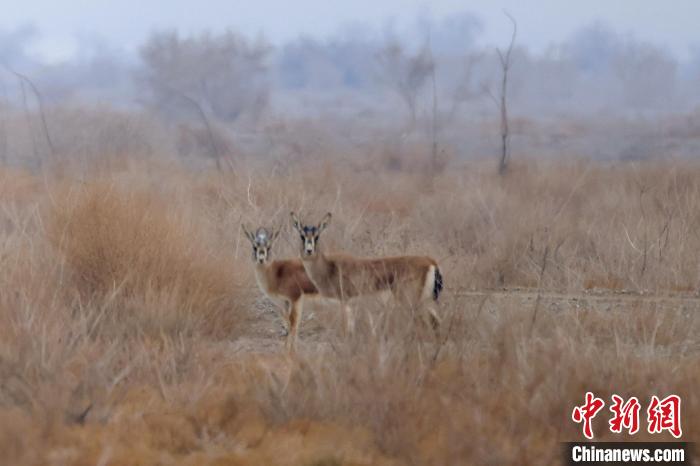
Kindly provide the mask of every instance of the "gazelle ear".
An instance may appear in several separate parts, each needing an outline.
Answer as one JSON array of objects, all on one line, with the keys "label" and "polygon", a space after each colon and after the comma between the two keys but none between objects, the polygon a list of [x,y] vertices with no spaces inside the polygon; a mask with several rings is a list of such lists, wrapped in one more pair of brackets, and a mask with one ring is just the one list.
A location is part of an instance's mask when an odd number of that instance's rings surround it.
[{"label": "gazelle ear", "polygon": [[274,244],[274,243],[279,236],[281,230],[279,229],[278,229],[272,233],[270,241],[270,245]]},{"label": "gazelle ear", "polygon": [[319,233],[323,231],[330,223],[332,215],[329,211],[323,218],[319,224],[318,227]]},{"label": "gazelle ear", "polygon": [[253,234],[248,230],[244,224],[241,224],[242,229],[245,235],[249,240],[252,243],[254,243],[255,238]]},{"label": "gazelle ear", "polygon": [[298,218],[296,214],[294,212],[290,212],[291,219],[292,221],[292,225],[296,230],[300,231],[301,227],[301,223]]}]

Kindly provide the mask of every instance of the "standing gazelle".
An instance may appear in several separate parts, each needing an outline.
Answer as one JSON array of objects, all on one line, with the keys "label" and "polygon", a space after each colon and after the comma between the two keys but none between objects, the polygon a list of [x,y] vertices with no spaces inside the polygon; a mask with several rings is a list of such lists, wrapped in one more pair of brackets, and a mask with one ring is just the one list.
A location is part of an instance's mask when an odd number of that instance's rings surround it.
[{"label": "standing gazelle", "polygon": [[415,307],[425,306],[428,311],[431,325],[436,329],[439,325],[439,319],[430,301],[437,301],[443,286],[442,276],[434,259],[424,256],[403,256],[376,258],[360,258],[342,254],[324,254],[319,247],[320,235],[330,223],[331,214],[327,213],[317,226],[303,224],[292,211],[291,215],[293,227],[299,232],[301,239],[301,258],[307,274],[322,296],[338,299],[343,302],[354,297],[388,290],[402,303]]},{"label": "standing gazelle", "polygon": [[288,351],[295,351],[299,324],[301,320],[305,296],[318,296],[318,291],[307,275],[302,262],[298,259],[281,260],[271,261],[271,249],[279,234],[279,229],[271,234],[264,228],[258,228],[254,236],[243,224],[242,226],[245,234],[252,244],[253,248],[253,260],[255,264],[255,277],[261,291],[274,302],[283,306],[288,322],[288,331],[286,345]]}]

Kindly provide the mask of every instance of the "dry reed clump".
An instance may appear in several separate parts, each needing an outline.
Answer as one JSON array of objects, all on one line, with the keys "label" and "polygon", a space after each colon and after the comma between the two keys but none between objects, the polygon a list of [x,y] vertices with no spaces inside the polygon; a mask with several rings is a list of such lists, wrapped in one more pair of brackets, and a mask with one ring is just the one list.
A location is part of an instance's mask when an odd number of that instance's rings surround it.
[{"label": "dry reed clump", "polygon": [[50,212],[46,230],[50,241],[63,255],[68,265],[72,282],[83,301],[98,300],[118,300],[116,308],[137,313],[143,308],[151,312],[145,318],[169,321],[184,317],[204,321],[216,322],[212,327],[222,331],[220,318],[232,307],[234,278],[232,267],[208,245],[187,211],[182,215],[165,201],[163,195],[138,188],[131,190],[110,181],[97,181],[70,191],[58,197]]}]

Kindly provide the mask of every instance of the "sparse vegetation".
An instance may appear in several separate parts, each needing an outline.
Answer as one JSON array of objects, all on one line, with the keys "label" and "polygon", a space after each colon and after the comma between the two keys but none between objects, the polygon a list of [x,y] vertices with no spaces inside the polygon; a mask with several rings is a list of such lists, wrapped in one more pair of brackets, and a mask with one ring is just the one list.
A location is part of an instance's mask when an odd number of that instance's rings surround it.
[{"label": "sparse vegetation", "polygon": [[[77,39],[75,58],[53,63],[40,62],[41,47],[62,48],[30,27],[0,32],[0,463],[15,466],[287,465],[292,466],[561,464],[561,442],[583,438],[570,413],[588,390],[608,401],[613,393],[645,403],[652,396],[681,395],[683,441],[700,440],[700,160],[700,122],[697,50],[682,60],[667,49],[596,23],[535,52],[513,27],[509,48],[490,54],[479,17],[464,13],[436,19],[424,14],[412,27],[388,21],[384,30],[358,24],[325,39],[309,36],[274,45],[233,32],[156,32],[131,51],[110,48],[88,34]],[[435,258],[444,280],[438,333],[403,301],[363,295],[352,302],[354,331],[346,330],[341,302],[306,302],[296,354],[284,350],[282,317],[257,287],[241,222],[282,232],[273,249],[273,259],[297,257],[299,239],[288,224],[290,210],[317,220],[330,210],[334,220],[321,238],[323,251],[343,250],[356,256],[420,255]],[[605,416],[597,416],[593,425],[597,440],[672,440],[668,435],[612,435]],[[378,283],[397,287],[397,275],[362,274]]]},{"label": "sparse vegetation", "polygon": [[[677,393],[683,397],[684,439],[698,439],[700,364],[698,284],[700,165],[683,160],[606,166],[593,162],[515,161],[504,178],[488,162],[450,167],[429,190],[419,172],[373,169],[371,177],[348,161],[319,168],[306,158],[278,175],[259,163],[243,164],[238,172],[191,171],[171,162],[167,168],[153,159],[87,167],[78,179],[47,171],[42,175],[1,168],[0,228],[0,453],[8,464],[130,465],[177,464],[559,464],[559,442],[580,438],[579,428],[568,417],[587,389],[605,398],[616,391],[646,399],[653,394]],[[439,259],[446,286],[441,312],[444,325],[439,339],[402,310],[367,297],[357,307],[357,330],[349,337],[342,332],[342,313],[331,305],[318,305],[306,313],[297,358],[287,358],[275,314],[260,308],[245,241],[238,233],[241,219],[285,225],[288,210],[301,208],[316,214],[332,207],[337,224],[328,230],[328,247],[364,254],[429,253]],[[280,241],[277,257],[294,256],[297,246],[288,229]],[[676,299],[614,298],[620,290]],[[596,419],[596,436],[612,441],[602,419]]]}]

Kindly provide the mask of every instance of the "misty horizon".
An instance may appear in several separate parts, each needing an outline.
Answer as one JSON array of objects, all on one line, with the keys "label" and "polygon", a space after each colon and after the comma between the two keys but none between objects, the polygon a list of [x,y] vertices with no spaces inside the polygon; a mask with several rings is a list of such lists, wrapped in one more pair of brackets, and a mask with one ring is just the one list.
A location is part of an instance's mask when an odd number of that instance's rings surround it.
[{"label": "misty horizon", "polygon": [[600,1],[588,2],[584,5],[573,5],[544,0],[526,5],[510,0],[505,1],[496,6],[484,1],[474,1],[467,4],[449,0],[426,3],[390,0],[378,4],[362,1],[347,5],[326,5],[315,0],[307,0],[290,5],[274,1],[260,2],[242,8],[237,2],[208,1],[192,12],[186,1],[138,3],[132,0],[91,6],[77,1],[61,2],[60,6],[40,0],[23,3],[22,9],[6,9],[0,22],[0,32],[6,34],[27,30],[30,41],[27,52],[34,60],[47,64],[78,59],[97,46],[134,57],[143,42],[155,31],[175,30],[183,36],[196,35],[206,31],[221,32],[229,29],[250,37],[261,37],[276,47],[306,37],[322,41],[349,34],[380,35],[389,29],[400,31],[415,29],[423,22],[430,21],[438,25],[457,15],[471,15],[481,26],[475,45],[479,47],[501,46],[508,41],[510,26],[502,11],[507,11],[519,21],[519,45],[537,54],[543,54],[560,43],[567,41],[580,30],[593,24],[600,24],[629,39],[652,44],[665,50],[680,62],[692,61],[698,54],[700,43],[692,18],[700,16],[700,4],[685,0],[677,2],[670,8],[652,0],[617,2],[613,5]]},{"label": "misty horizon", "polygon": [[[674,8],[661,8],[657,2],[634,2],[636,8],[606,7],[600,2],[565,7],[543,0],[524,8],[509,0],[497,7],[476,1],[464,6],[447,0],[426,6],[413,2],[402,9],[396,0],[370,6],[360,2],[354,15],[344,6],[318,6],[311,0],[290,12],[286,5],[256,4],[251,11],[229,14],[236,6],[212,1],[190,13],[179,0],[164,8],[160,2],[136,6],[127,0],[116,13],[111,4],[81,8],[74,1],[36,10],[43,2],[33,1],[20,15],[16,9],[0,19],[0,107],[15,117],[47,109],[47,128],[56,124],[50,113],[82,111],[95,106],[139,118],[150,118],[179,146],[177,153],[223,153],[229,137],[241,152],[274,154],[269,137],[295,139],[294,125],[308,126],[335,148],[340,137],[351,151],[382,138],[388,144],[421,143],[438,136],[444,149],[458,158],[485,157],[494,152],[494,132],[482,131],[499,121],[498,97],[503,70],[498,52],[506,50],[513,30],[506,12],[516,19],[517,28],[508,83],[508,110],[522,153],[565,154],[603,159],[652,157],[658,153],[694,154],[700,145],[694,126],[700,111],[700,49],[688,24],[690,13],[700,7],[679,1]],[[221,141],[195,134],[212,121]],[[264,6],[270,7],[262,17],[253,14]],[[43,124],[29,126],[31,137]],[[316,145],[314,137],[303,144]]]}]

